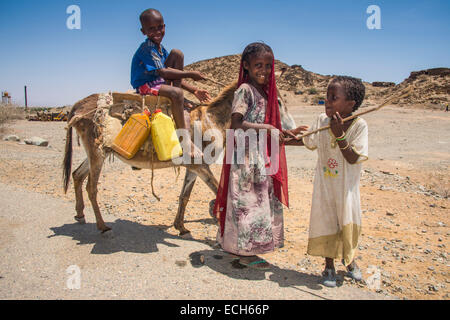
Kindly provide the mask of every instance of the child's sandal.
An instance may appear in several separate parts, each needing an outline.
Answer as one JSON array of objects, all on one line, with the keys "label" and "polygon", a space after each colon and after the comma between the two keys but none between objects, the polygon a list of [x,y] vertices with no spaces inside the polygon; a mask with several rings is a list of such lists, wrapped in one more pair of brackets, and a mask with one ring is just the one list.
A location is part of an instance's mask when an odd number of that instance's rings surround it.
[{"label": "child's sandal", "polygon": [[358,266],[355,263],[353,270],[347,272],[347,276],[355,280],[356,281],[361,281],[362,279],[362,273]]},{"label": "child's sandal", "polygon": [[347,271],[347,276],[355,280],[356,281],[361,281],[362,279],[362,273],[360,269],[359,268],[355,262],[352,270],[350,270],[349,271],[348,266],[345,265],[345,262],[343,258],[342,260],[342,264],[346,267]]},{"label": "child's sandal", "polygon": [[337,281],[335,269],[330,268],[326,268],[323,272],[322,275],[323,277],[322,284],[328,287],[336,287],[336,281]]}]

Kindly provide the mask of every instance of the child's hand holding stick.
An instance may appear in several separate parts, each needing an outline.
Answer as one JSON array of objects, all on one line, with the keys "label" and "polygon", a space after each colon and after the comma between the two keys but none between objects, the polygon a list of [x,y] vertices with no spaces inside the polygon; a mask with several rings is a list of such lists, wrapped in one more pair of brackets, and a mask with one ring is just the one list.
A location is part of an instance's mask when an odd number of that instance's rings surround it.
[{"label": "child's hand holding stick", "polygon": [[[401,95],[392,97],[387,100],[383,103],[377,107],[358,113],[343,119],[343,122],[345,122],[353,119],[364,114],[370,113],[371,112],[376,111],[389,104],[396,100],[398,100],[410,94],[412,90],[410,87],[409,89],[405,90]],[[330,125],[327,125],[327,126],[319,128],[310,132],[308,132],[300,136],[296,136],[297,141],[302,139],[302,138],[321,131],[326,130],[330,128]]]}]

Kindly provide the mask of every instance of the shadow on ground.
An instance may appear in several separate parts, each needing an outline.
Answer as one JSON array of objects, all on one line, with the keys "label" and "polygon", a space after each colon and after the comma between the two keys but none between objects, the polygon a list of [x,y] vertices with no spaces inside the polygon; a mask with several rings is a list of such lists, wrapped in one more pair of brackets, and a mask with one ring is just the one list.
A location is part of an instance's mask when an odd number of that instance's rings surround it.
[{"label": "shadow on ground", "polygon": [[[112,228],[113,232],[112,236],[103,236],[96,228],[96,223],[83,224],[75,223],[49,228],[54,234],[47,237],[51,238],[60,236],[69,237],[78,242],[77,245],[94,244],[91,254],[109,254],[122,251],[136,253],[151,253],[159,251],[158,245],[165,245],[169,247],[179,247],[179,245],[167,241],[169,240],[183,240],[183,238],[167,233],[169,226],[161,225],[145,225],[128,220],[118,219],[113,222],[109,222],[108,226]],[[281,287],[290,287],[321,299],[329,299],[316,292],[324,289],[319,284],[321,276],[299,272],[294,270],[284,269],[274,265],[270,270],[259,270],[242,266],[229,254],[217,248],[215,241],[204,239],[195,239],[188,237],[184,241],[194,241],[208,245],[211,249],[196,251],[189,254],[189,260],[194,268],[208,267],[213,270],[236,280],[267,281],[274,281]]]},{"label": "shadow on ground", "polygon": [[[208,267],[215,271],[225,275],[233,279],[242,280],[262,281],[265,280],[276,282],[281,287],[290,287],[309,294],[318,298],[329,300],[327,298],[311,291],[298,288],[303,287],[316,291],[324,290],[319,283],[322,277],[314,275],[300,272],[293,270],[285,269],[272,265],[271,270],[258,270],[240,265],[237,260],[228,254],[220,250],[215,250],[204,250],[191,253],[189,257],[192,266],[196,268]],[[270,274],[266,278],[266,273]]]},{"label": "shadow on ground", "polygon": [[[49,229],[55,233],[47,238],[62,236],[71,237],[73,240],[78,241],[77,245],[94,244],[91,254],[109,254],[122,251],[136,253],[150,253],[159,251],[157,245],[160,244],[170,247],[179,247],[179,245],[166,241],[171,239],[180,240],[184,238],[170,234],[165,231],[170,226],[158,225],[144,225],[136,222],[120,219],[107,223],[107,225],[112,228],[112,235],[107,232],[104,236],[97,229],[95,223],[80,224],[76,222],[72,224],[65,224],[59,227],[53,227]],[[210,246],[213,244],[208,240],[193,239],[188,237],[187,240],[200,242]]]}]

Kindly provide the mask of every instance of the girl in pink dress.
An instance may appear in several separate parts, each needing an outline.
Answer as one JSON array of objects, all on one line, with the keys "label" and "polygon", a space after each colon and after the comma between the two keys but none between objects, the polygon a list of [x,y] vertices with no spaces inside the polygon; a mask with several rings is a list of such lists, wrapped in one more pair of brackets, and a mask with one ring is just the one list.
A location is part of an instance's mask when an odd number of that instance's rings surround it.
[{"label": "girl in pink dress", "polygon": [[[246,47],[242,55],[238,88],[235,93],[232,109],[232,120],[231,127],[237,140],[233,149],[229,145],[227,149],[214,211],[219,216],[220,224],[217,239],[224,250],[238,256],[240,264],[259,269],[268,269],[271,265],[255,255],[271,252],[276,248],[282,247],[284,242],[283,223],[283,210],[282,203],[288,206],[287,173],[284,145],[269,137],[273,136],[283,140],[274,73],[274,56],[270,47],[262,43],[252,43]],[[249,147],[249,143],[245,142],[244,154],[240,155],[237,147],[239,138],[253,130],[258,140],[267,137],[267,148],[262,152]],[[268,173],[267,157],[278,162],[278,170],[274,173]],[[241,155],[245,161],[236,161]],[[269,156],[269,150],[277,150]],[[228,154],[231,148],[232,155]],[[226,159],[232,159],[231,163]]]}]

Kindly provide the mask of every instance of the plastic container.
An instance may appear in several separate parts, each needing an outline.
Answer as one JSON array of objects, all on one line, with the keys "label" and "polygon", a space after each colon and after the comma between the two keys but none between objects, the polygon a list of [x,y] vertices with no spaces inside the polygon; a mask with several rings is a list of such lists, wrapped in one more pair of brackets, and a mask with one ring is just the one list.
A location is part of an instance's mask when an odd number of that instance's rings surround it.
[{"label": "plastic container", "polygon": [[127,159],[133,158],[148,137],[150,133],[151,129],[151,125],[149,117],[151,112],[146,111],[140,114],[135,114],[130,117],[114,140],[111,148]]},{"label": "plastic container", "polygon": [[163,161],[170,160],[177,157],[182,156],[183,152],[175,130],[175,126],[173,122],[172,118],[162,113],[160,109],[156,109],[152,116],[151,123],[151,131],[152,141],[155,148],[157,154],[158,160]]}]

